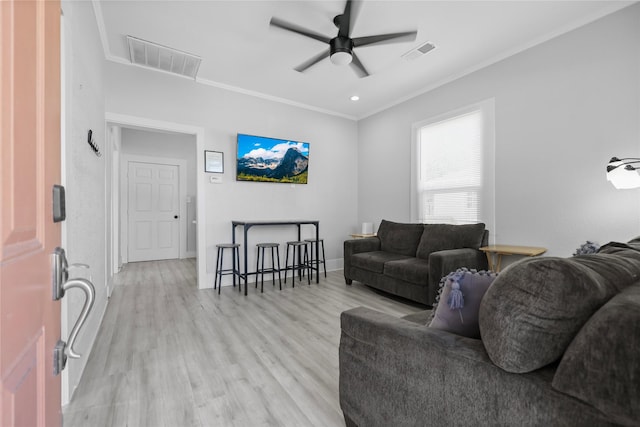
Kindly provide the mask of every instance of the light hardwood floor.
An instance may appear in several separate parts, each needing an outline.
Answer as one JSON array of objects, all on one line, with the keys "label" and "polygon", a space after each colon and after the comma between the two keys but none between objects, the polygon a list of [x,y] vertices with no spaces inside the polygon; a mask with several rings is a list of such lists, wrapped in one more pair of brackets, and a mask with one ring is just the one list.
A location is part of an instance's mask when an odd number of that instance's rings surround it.
[{"label": "light hardwood floor", "polygon": [[266,281],[264,295],[251,284],[247,298],[232,287],[224,287],[220,296],[213,290],[197,290],[195,260],[174,260],[126,264],[120,273],[86,369],[71,402],[64,410],[64,427],[133,426],[173,427],[184,426],[344,426],[338,398],[338,351],[341,311],[362,305],[399,316],[417,311],[423,308],[385,297],[358,282],[346,287],[341,271],[331,272],[319,284],[299,282],[292,289],[290,277],[281,292]]}]

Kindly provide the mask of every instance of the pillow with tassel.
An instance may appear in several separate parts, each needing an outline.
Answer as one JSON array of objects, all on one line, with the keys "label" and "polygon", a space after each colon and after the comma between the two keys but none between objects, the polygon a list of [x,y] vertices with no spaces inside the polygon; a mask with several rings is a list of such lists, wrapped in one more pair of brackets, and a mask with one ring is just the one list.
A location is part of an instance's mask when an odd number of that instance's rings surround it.
[{"label": "pillow with tassel", "polygon": [[451,273],[442,280],[439,298],[433,310],[433,317],[428,326],[466,337],[480,339],[480,330],[478,324],[478,316],[480,303],[486,291],[498,275],[491,271],[479,271],[462,268]]}]

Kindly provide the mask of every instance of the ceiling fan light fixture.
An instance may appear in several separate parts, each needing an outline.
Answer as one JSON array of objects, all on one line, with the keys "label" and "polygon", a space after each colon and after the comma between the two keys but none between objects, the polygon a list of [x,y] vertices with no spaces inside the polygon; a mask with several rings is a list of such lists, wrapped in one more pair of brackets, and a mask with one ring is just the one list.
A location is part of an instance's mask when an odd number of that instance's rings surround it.
[{"label": "ceiling fan light fixture", "polygon": [[369,73],[353,49],[357,46],[367,46],[385,43],[396,43],[415,40],[418,31],[408,31],[395,33],[381,34],[352,38],[350,34],[356,13],[352,13],[353,5],[361,2],[355,0],[347,0],[343,13],[334,17],[333,22],[338,29],[337,37],[331,38],[307,29],[297,24],[284,21],[273,16],[270,21],[271,26],[292,32],[321,42],[329,45],[329,49],[317,54],[294,69],[299,72],[303,72],[312,66],[329,57],[333,64],[342,66],[350,64],[352,69],[360,78],[367,77]]},{"label": "ceiling fan light fixture", "polygon": [[353,43],[351,39],[344,37],[339,36],[330,40],[330,59],[333,64],[338,65],[347,65],[352,62],[352,55]]},{"label": "ceiling fan light fixture", "polygon": [[338,65],[348,65],[352,60],[352,56],[350,52],[343,51],[339,51],[331,54],[330,59],[333,64]]}]

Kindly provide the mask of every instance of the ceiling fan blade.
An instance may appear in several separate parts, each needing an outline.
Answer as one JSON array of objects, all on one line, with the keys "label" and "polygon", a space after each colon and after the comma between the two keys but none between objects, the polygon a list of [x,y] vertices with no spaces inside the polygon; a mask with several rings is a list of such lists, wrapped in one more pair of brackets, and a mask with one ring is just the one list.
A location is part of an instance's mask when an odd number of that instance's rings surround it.
[{"label": "ceiling fan blade", "polygon": [[296,33],[328,44],[330,42],[330,38],[320,34],[313,32],[295,24],[287,22],[275,17],[273,17],[270,22],[270,25],[276,27]]},{"label": "ceiling fan blade", "polygon": [[355,47],[359,47],[374,44],[381,44],[414,41],[417,35],[417,31],[412,31],[410,32],[406,32],[385,34],[379,35],[354,38],[353,41]]},{"label": "ceiling fan blade", "polygon": [[352,0],[347,0],[344,11],[342,15],[340,15],[339,29],[338,36],[341,37],[349,37],[350,30],[351,24],[351,14]]},{"label": "ceiling fan blade", "polygon": [[353,0],[347,0],[343,14],[338,16],[340,16],[339,28],[338,37],[345,37],[349,38],[352,30],[361,5],[361,1]]},{"label": "ceiling fan blade", "polygon": [[357,75],[361,78],[369,76],[368,72],[355,53],[356,52],[352,52],[352,60],[350,64],[351,68],[355,71]]},{"label": "ceiling fan blade", "polygon": [[319,62],[324,59],[329,57],[330,55],[330,51],[331,50],[327,49],[326,50],[313,57],[296,67],[294,69],[299,72],[302,72]]}]

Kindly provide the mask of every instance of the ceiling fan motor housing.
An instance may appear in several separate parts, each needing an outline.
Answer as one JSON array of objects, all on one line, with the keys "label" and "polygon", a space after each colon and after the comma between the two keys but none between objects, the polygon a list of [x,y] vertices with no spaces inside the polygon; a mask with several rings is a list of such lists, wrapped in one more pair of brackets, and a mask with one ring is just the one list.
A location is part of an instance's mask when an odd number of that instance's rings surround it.
[{"label": "ceiling fan motor housing", "polygon": [[330,54],[332,62],[342,65],[347,64],[351,62],[352,50],[354,46],[352,39],[346,37],[342,37],[338,36],[330,40]]}]

